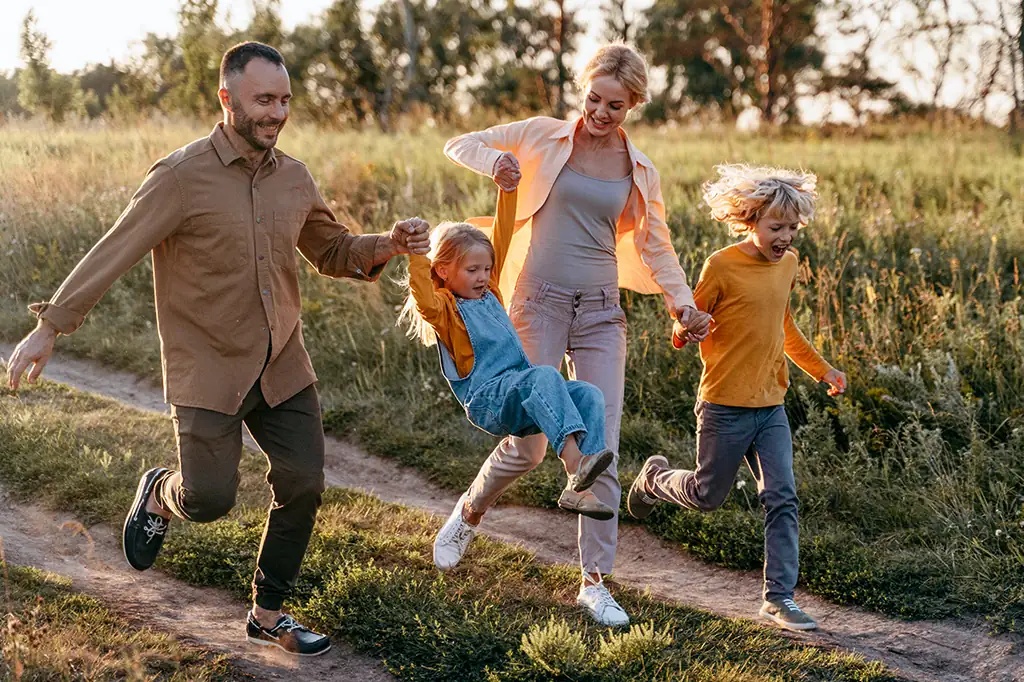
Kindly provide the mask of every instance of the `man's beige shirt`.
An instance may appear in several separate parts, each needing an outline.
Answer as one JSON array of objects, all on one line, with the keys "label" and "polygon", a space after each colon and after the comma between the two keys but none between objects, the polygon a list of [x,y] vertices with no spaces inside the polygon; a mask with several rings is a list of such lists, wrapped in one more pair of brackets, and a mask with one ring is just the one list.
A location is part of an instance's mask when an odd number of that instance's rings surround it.
[{"label": "man's beige shirt", "polygon": [[386,235],[355,236],[334,218],[304,163],[273,149],[256,170],[233,148],[219,123],[209,137],[198,140],[156,162],[116,223],[77,265],[48,303],[34,304],[29,308],[64,334],[73,333],[114,281],[152,251],[157,322],[161,342],[165,400],[174,405],[203,408],[234,415],[258,377],[267,402],[274,407],[317,380],[302,340],[296,248],[321,275],[373,280],[378,277],[389,252]]}]

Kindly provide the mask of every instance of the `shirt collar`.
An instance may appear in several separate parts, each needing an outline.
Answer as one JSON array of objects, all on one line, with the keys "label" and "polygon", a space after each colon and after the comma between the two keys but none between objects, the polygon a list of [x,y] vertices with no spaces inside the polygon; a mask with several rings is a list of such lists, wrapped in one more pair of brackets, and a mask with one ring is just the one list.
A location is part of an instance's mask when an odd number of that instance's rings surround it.
[{"label": "shirt collar", "polygon": [[[626,132],[620,127],[618,132],[625,139],[630,157],[633,163],[650,168],[654,167],[652,162],[638,149],[634,145]],[[560,126],[550,135],[550,139],[571,139],[582,122],[582,117],[578,117],[570,121],[566,121]]]},{"label": "shirt collar", "polygon": [[[225,122],[219,121],[215,126],[210,135],[211,141],[219,158],[224,166],[228,166],[235,161],[244,158],[231,144],[223,128]],[[278,164],[275,148],[271,148],[265,161],[264,166],[268,161],[276,169]]]}]

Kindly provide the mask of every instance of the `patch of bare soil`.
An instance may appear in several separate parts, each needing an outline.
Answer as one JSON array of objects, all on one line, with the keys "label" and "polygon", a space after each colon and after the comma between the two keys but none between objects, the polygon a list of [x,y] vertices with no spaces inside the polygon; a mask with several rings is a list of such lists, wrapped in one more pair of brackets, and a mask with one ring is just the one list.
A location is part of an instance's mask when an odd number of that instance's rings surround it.
[{"label": "patch of bare soil", "polygon": [[0,489],[0,532],[6,560],[14,564],[34,567],[72,579],[72,588],[96,598],[121,616],[206,650],[227,655],[236,667],[260,680],[292,680],[310,682],[344,679],[384,682],[394,680],[379,662],[355,653],[343,643],[335,642],[331,651],[319,657],[298,659],[271,647],[258,647],[246,643],[244,626],[246,606],[216,589],[189,586],[158,571],[136,572],[127,565],[113,530],[102,525],[86,529],[71,517],[16,503]]}]

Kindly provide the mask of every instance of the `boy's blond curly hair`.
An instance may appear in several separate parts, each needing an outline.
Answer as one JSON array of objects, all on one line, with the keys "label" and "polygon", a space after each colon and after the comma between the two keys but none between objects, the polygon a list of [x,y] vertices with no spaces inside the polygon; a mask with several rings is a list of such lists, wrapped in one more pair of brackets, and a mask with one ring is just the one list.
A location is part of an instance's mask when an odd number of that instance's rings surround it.
[{"label": "boy's blond curly hair", "polygon": [[806,226],[813,217],[817,195],[816,188],[817,177],[813,174],[772,167],[755,167],[744,164],[723,164],[715,167],[720,177],[703,185],[703,199],[710,208],[713,219],[728,224],[732,233],[738,235],[753,231],[758,220],[768,214],[774,214],[794,217],[801,227]]}]

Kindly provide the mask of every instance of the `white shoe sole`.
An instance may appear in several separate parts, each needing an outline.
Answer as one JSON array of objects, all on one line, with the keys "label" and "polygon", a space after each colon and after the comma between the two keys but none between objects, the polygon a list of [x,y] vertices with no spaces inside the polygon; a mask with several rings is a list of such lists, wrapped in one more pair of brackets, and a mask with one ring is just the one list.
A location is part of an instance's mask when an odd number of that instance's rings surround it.
[{"label": "white shoe sole", "polygon": [[817,623],[797,624],[788,622],[783,619],[778,617],[763,610],[759,611],[760,616],[768,620],[785,629],[793,631],[805,631],[817,629]]},{"label": "white shoe sole", "polygon": [[331,650],[333,644],[329,644],[326,648],[321,651],[306,654],[287,651],[278,643],[252,637],[252,636],[247,635],[247,641],[252,644],[270,647],[275,647],[279,649],[290,656],[305,657],[314,657],[322,655]]}]

